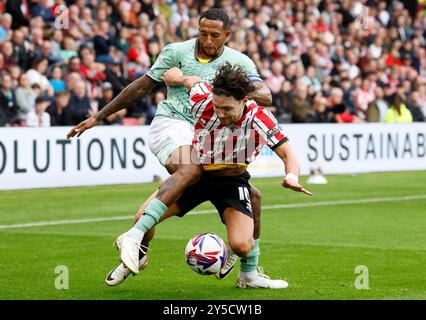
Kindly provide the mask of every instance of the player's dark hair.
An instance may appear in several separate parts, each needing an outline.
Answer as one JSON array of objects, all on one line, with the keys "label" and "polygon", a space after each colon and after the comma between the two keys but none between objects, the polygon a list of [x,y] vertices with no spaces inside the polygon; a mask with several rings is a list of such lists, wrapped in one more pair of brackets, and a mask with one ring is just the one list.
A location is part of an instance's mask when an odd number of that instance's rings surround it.
[{"label": "player's dark hair", "polygon": [[205,18],[209,20],[213,20],[222,21],[223,23],[223,28],[226,30],[228,27],[230,22],[229,18],[224,9],[218,8],[211,8],[200,15],[199,22],[200,23],[203,18]]},{"label": "player's dark hair", "polygon": [[232,97],[237,100],[242,100],[249,94],[255,91],[256,89],[241,66],[236,65],[232,66],[230,63],[226,62],[218,68],[215,78],[212,83],[213,89],[213,94],[218,95]]}]

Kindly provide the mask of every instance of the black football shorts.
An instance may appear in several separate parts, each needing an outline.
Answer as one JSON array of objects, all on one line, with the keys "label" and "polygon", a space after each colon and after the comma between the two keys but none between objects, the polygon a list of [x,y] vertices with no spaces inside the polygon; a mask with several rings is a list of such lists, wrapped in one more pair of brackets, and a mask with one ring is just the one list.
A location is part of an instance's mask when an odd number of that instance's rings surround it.
[{"label": "black football shorts", "polygon": [[198,182],[184,191],[177,203],[182,213],[176,215],[181,217],[205,201],[210,201],[217,209],[223,223],[223,214],[226,209],[230,207],[235,209],[243,213],[252,218],[253,217],[250,199],[251,190],[249,182],[250,175],[246,170],[243,174],[236,176],[215,176],[205,171]]}]

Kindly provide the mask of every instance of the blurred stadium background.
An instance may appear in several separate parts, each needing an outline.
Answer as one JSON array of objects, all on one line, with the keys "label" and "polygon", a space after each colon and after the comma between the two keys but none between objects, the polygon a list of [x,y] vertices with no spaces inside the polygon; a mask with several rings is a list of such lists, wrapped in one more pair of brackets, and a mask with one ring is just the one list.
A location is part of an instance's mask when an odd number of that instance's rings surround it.
[{"label": "blurred stadium background", "polygon": [[[0,299],[426,299],[425,254],[426,206],[425,177],[426,163],[426,1],[324,0],[285,1],[253,0],[196,1],[192,0],[152,0],[8,1],[0,1],[0,269]],[[160,86],[148,97],[105,120],[102,127],[93,129],[78,140],[65,140],[69,128],[102,108],[129,83],[146,73],[166,44],[198,36],[198,14],[214,6],[225,8],[232,21],[232,32],[227,45],[246,54],[254,61],[273,94],[272,111],[292,140],[302,164],[303,184],[314,174],[322,174],[329,182],[324,185],[307,185],[316,195],[308,199],[277,188],[282,170],[273,154],[265,149],[250,169],[254,182],[263,193],[263,212],[260,262],[270,276],[287,278],[290,286],[288,290],[243,292],[234,288],[234,274],[222,282],[192,274],[185,265],[183,251],[187,240],[197,232],[210,231],[224,236],[224,229],[208,203],[184,219],[169,221],[160,227],[152,247],[150,267],[139,276],[112,290],[104,285],[104,277],[117,261],[117,255],[110,246],[116,235],[127,229],[137,208],[167,174],[150,152],[146,142],[147,128],[154,116],[157,104],[166,97],[166,87]],[[69,289],[57,289],[55,268],[62,265],[69,269]],[[357,289],[357,266],[368,267],[368,288]]]}]

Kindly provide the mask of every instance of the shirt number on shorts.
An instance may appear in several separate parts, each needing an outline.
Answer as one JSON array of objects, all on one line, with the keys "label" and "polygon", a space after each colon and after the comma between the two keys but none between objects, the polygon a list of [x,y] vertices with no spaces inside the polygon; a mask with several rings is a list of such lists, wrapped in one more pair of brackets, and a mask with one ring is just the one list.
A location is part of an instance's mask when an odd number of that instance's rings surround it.
[{"label": "shirt number on shorts", "polygon": [[238,187],[239,195],[239,200],[241,201],[245,201],[247,204],[247,210],[248,208],[251,212],[252,210],[250,199],[250,196],[249,191],[247,187]]}]

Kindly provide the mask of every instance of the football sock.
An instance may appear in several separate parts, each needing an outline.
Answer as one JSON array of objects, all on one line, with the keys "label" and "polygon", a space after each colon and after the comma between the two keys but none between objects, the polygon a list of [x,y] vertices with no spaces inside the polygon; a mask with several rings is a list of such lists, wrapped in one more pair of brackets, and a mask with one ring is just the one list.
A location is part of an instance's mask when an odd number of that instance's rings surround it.
[{"label": "football sock", "polygon": [[241,259],[240,273],[250,273],[255,272],[257,275],[256,269],[258,262],[258,258],[260,254],[260,252],[259,243],[260,239],[255,239],[254,244],[247,257]]},{"label": "football sock", "polygon": [[133,227],[125,234],[128,235],[130,237],[139,241],[143,241],[142,240],[144,236],[145,232],[135,227]]},{"label": "football sock", "polygon": [[151,229],[159,220],[166,211],[168,207],[158,199],[156,198],[155,198],[150,201],[143,214],[137,222],[134,227],[144,232],[144,233]]}]

